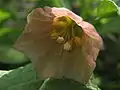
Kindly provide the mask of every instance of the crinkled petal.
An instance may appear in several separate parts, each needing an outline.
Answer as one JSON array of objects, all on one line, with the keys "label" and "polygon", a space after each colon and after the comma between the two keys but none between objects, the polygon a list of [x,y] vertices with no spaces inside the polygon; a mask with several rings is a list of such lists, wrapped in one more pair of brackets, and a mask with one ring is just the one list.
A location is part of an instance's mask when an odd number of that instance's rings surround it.
[{"label": "crinkled petal", "polygon": [[[45,7],[44,9],[40,8],[38,8],[34,10],[28,15],[27,20],[28,20],[23,33],[18,39],[16,42],[14,47],[20,51],[21,51],[27,55],[30,58],[34,65],[41,79],[44,79],[49,77],[58,78],[62,78],[64,75],[64,77],[73,79],[80,82],[84,84],[88,81],[95,68],[96,64],[95,62],[99,51],[101,46],[102,46],[102,40],[98,33],[95,30],[94,26],[82,20],[82,18],[75,14],[71,11],[67,9],[63,8],[53,8]],[[71,52],[63,51],[62,49],[62,45],[51,39],[50,34],[53,28],[52,25],[54,18],[57,18],[62,16],[66,16],[70,17],[73,21],[75,21],[77,25],[81,27],[83,31],[82,42],[81,40],[82,45],[81,47],[77,47],[72,50]]]}]

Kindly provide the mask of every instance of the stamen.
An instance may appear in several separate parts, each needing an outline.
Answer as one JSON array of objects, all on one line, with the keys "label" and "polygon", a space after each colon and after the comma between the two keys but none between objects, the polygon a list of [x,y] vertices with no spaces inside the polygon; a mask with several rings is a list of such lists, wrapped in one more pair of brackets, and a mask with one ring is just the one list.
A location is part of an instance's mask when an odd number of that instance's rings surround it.
[{"label": "stamen", "polygon": [[72,47],[69,42],[66,42],[64,45],[64,50],[69,51],[73,50],[72,49]]},{"label": "stamen", "polygon": [[82,31],[82,29],[70,18],[66,16],[62,16],[64,17],[55,18],[55,20],[53,22],[53,29],[51,35],[52,39],[57,40],[55,41],[61,44],[63,44],[63,50],[67,51],[71,51],[73,47],[73,45],[80,46],[81,46]]},{"label": "stamen", "polygon": [[64,38],[62,37],[58,37],[56,41],[59,43],[63,43],[64,42]]},{"label": "stamen", "polygon": [[81,46],[81,38],[77,37],[74,37],[74,42],[76,46]]}]

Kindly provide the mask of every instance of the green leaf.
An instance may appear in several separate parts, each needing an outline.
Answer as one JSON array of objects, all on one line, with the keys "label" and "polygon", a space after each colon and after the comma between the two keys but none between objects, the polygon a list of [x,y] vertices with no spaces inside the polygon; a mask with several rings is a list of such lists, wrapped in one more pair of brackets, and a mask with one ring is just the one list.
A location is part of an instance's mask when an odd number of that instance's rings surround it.
[{"label": "green leaf", "polygon": [[18,51],[17,51],[14,49],[10,47],[3,45],[5,46],[0,45],[0,51],[1,55],[0,59],[1,57],[0,62],[12,64],[20,64],[25,62],[29,60],[24,56],[24,54]]},{"label": "green leaf", "polygon": [[10,28],[0,28],[0,37],[12,31],[12,29]]},{"label": "green leaf", "polygon": [[42,83],[43,82],[38,81],[40,80],[34,80],[36,81],[31,81],[29,82],[16,85],[14,85],[7,89],[8,90],[38,90],[40,87]]},{"label": "green leaf", "polygon": [[8,12],[6,12],[0,9],[0,23],[3,19],[4,20],[10,17],[12,15]]},{"label": "green leaf", "polygon": [[57,7],[63,7],[64,5],[64,0],[52,0],[54,5]]},{"label": "green leaf", "polygon": [[102,35],[105,36],[111,33],[120,33],[120,16],[116,16],[118,17],[113,17],[109,18],[108,22],[109,21],[110,22],[104,23],[100,26],[97,27],[98,32]]},{"label": "green leaf", "polygon": [[14,85],[17,85],[29,82],[37,80],[36,79],[36,74],[34,70],[33,69],[32,65],[26,65],[28,66],[18,68],[18,69],[7,71],[0,71],[0,90],[6,90],[10,87]]},{"label": "green leaf", "polygon": [[89,88],[88,89],[85,85],[81,85],[80,83],[67,79],[48,79],[47,81],[46,79],[39,90],[93,90]]},{"label": "green leaf", "polygon": [[118,14],[120,17],[120,7],[118,7]]},{"label": "green leaf", "polygon": [[97,16],[100,18],[106,16],[111,15],[115,13],[117,13],[118,9],[117,5],[115,4],[116,3],[111,0],[102,0],[100,3],[100,4],[97,9]]}]

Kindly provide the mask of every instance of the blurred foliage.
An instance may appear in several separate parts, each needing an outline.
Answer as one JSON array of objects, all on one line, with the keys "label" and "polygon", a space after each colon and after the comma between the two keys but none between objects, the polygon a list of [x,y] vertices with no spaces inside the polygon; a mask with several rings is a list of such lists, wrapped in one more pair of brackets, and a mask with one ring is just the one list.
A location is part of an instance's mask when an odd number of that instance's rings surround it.
[{"label": "blurred foliage", "polygon": [[120,90],[120,54],[119,56],[120,50],[120,6],[120,0],[0,0],[0,68],[3,69],[12,69],[24,64],[29,63],[29,62],[28,58],[21,53],[13,49],[12,46],[24,28],[24,26],[26,22],[26,17],[31,10],[37,7],[51,6],[52,7],[65,7],[70,9],[75,13],[81,16],[85,20],[93,24],[96,28],[99,33],[103,38],[104,42],[104,50],[101,51],[98,57],[96,70],[95,71],[95,76],[100,79],[95,80],[101,83],[98,85],[100,86],[102,90]]}]

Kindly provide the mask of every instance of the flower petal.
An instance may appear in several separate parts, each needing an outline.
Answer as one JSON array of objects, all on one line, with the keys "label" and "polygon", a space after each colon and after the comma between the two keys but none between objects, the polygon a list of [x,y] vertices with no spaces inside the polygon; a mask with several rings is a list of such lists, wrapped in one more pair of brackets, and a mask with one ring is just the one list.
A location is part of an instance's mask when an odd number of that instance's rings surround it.
[{"label": "flower petal", "polygon": [[73,20],[77,22],[81,22],[82,20],[83,19],[79,16],[75,14],[71,11],[65,8],[59,8],[53,7],[52,9],[52,13],[57,17],[68,16]]}]

